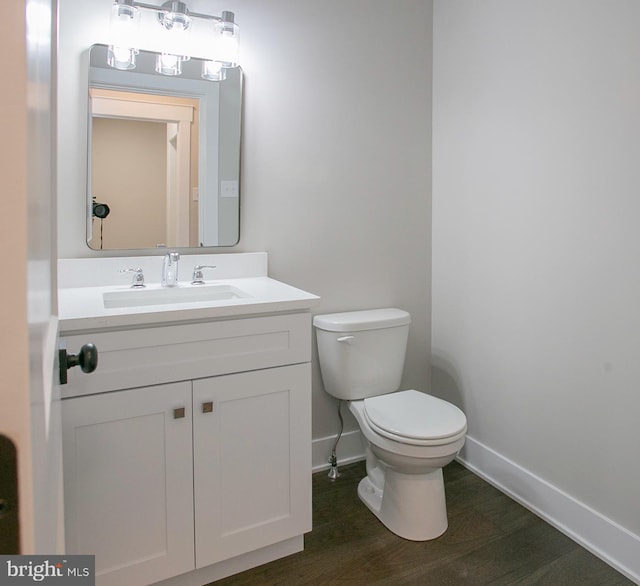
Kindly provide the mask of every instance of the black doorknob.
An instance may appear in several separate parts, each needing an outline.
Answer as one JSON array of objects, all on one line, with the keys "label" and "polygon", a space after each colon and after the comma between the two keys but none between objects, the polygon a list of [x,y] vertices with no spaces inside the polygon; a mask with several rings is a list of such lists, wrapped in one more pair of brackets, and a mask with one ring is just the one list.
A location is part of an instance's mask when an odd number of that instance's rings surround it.
[{"label": "black doorknob", "polygon": [[95,371],[98,363],[98,351],[94,344],[88,343],[82,346],[79,353],[76,355],[67,354],[66,349],[59,349],[60,384],[67,384],[67,370],[72,367],[79,366],[83,372],[88,373]]}]

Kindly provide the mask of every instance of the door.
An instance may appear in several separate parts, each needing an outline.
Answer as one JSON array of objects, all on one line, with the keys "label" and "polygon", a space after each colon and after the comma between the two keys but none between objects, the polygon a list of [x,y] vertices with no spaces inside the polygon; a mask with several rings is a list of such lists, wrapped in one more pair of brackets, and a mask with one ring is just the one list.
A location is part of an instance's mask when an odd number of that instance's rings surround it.
[{"label": "door", "polygon": [[3,135],[0,145],[0,160],[2,164],[2,185],[0,189],[0,248],[3,252],[3,273],[7,281],[0,310],[0,365],[3,375],[0,409],[0,433],[13,443],[17,451],[18,500],[6,504],[17,508],[19,524],[18,542],[21,553],[53,554],[61,547],[59,481],[60,453],[58,389],[55,380],[56,371],[57,329],[55,219],[55,71],[53,66],[52,49],[55,30],[55,0],[20,0],[3,4],[3,21],[6,29],[2,38],[2,53],[10,56],[4,75],[11,80],[0,95]]},{"label": "door", "polygon": [[198,380],[193,382],[194,442],[194,491],[196,518],[196,567],[200,568],[304,533],[311,530],[311,489],[310,364],[296,365]]},{"label": "door", "polygon": [[66,541],[68,554],[95,554],[97,585],[149,584],[194,569],[191,410],[191,382],[183,382],[74,398],[62,400]]}]

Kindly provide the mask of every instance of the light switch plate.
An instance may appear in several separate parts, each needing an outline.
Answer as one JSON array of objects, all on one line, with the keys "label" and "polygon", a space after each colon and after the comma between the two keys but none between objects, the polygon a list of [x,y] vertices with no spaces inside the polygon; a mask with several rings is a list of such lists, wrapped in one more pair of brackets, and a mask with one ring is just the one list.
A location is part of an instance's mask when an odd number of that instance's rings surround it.
[{"label": "light switch plate", "polygon": [[232,180],[231,181],[227,180],[223,180],[221,183],[221,197],[226,198],[236,198],[239,196],[238,181]]}]

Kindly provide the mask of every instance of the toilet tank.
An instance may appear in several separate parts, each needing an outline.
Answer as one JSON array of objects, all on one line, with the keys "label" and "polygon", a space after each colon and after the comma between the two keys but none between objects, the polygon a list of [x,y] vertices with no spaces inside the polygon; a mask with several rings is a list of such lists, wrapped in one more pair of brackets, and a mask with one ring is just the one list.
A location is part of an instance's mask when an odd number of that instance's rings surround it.
[{"label": "toilet tank", "polygon": [[410,318],[410,314],[405,311],[394,308],[358,311],[320,315],[315,316],[313,321],[316,331],[321,372],[325,390],[334,397],[346,400],[355,400],[395,392],[399,387],[404,365]]}]

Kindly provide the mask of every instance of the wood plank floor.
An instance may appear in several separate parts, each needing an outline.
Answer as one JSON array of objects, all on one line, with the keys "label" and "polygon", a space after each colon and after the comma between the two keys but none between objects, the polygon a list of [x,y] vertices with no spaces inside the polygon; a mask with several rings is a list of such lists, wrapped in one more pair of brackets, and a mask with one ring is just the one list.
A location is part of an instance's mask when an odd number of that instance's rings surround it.
[{"label": "wood plank floor", "polygon": [[313,474],[313,531],[305,536],[305,551],[217,582],[215,586],[264,585],[423,585],[430,586],[453,585],[494,585],[607,586],[632,585],[630,581],[558,531],[454,461],[444,470],[450,527],[442,537],[428,542],[410,542],[398,537],[387,530],[359,500],[356,491],[358,482],[365,475],[364,462],[341,467],[341,477],[332,483],[325,472]]}]

